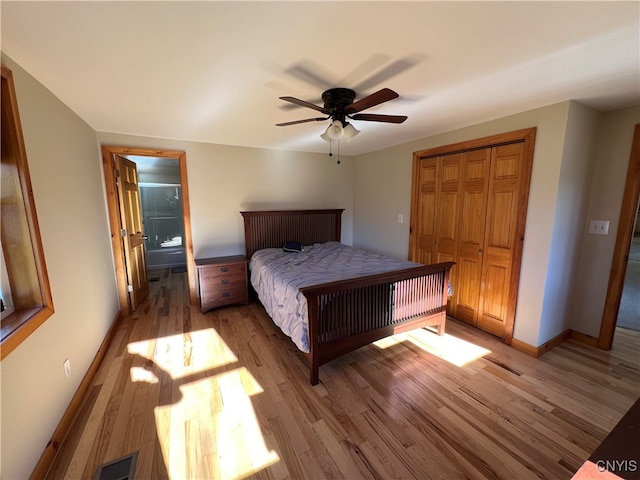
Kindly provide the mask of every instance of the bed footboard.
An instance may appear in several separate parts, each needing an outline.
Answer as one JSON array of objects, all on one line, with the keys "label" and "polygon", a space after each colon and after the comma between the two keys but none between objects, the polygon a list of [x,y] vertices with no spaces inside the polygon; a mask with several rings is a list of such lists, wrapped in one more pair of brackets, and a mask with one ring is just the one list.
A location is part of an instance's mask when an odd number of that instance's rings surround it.
[{"label": "bed footboard", "polygon": [[394,334],[425,326],[435,326],[439,335],[444,334],[450,268],[454,265],[453,261],[431,265],[420,266],[407,269],[306,287],[301,289],[307,300],[308,310],[310,352],[307,356],[310,364],[310,380],[312,385],[318,384],[319,366],[370,343]]}]

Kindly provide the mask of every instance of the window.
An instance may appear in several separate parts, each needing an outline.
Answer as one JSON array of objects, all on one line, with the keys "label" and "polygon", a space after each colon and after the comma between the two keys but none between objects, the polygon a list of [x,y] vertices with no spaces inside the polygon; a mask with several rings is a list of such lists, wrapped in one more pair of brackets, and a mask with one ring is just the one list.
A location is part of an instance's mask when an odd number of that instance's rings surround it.
[{"label": "window", "polygon": [[[5,309],[0,321],[1,331],[0,358],[5,358],[45,321],[54,313],[53,305],[40,236],[17,103],[11,70],[2,64],[1,105],[1,206],[0,224],[2,252],[2,289],[3,301],[14,310]],[[3,299],[6,294],[7,302]]]}]

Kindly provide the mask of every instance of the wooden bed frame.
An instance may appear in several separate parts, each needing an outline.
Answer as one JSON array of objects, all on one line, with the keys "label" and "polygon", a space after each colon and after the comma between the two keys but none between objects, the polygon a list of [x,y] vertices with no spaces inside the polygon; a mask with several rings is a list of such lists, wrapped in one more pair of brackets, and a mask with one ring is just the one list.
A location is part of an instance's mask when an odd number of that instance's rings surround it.
[{"label": "wooden bed frame", "polygon": [[[446,319],[446,309],[450,269],[455,263],[446,262],[316,285],[302,288],[301,293],[306,297],[308,306],[308,329],[310,352],[304,354],[310,366],[310,381],[313,386],[318,383],[320,366],[338,357],[390,335],[422,327],[436,327],[438,335],[444,334]],[[255,251],[265,248],[280,248],[288,241],[298,241],[305,245],[330,241],[340,241],[342,209],[320,210],[251,211],[242,212],[245,228],[246,256],[249,260]]]}]

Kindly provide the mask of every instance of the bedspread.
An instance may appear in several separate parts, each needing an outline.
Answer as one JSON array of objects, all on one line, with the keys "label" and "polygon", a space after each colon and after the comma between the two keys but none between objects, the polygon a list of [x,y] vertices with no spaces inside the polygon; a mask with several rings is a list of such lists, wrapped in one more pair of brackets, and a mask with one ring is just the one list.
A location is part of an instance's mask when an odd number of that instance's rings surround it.
[{"label": "bedspread", "polygon": [[306,299],[299,289],[303,287],[362,276],[419,266],[419,264],[378,254],[365,250],[344,245],[338,242],[329,242],[305,247],[303,252],[297,253],[286,252],[278,248],[264,249],[254,253],[249,264],[251,282],[267,312],[278,327],[291,338],[299,349],[304,352],[310,352],[308,337],[307,304]]}]

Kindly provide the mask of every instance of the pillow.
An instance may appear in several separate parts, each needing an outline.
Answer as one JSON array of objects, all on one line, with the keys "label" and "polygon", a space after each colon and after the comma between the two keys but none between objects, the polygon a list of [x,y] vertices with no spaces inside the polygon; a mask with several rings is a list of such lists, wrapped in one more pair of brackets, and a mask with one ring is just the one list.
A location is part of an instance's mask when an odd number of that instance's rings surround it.
[{"label": "pillow", "polygon": [[288,241],[282,249],[286,252],[294,252],[298,253],[303,251],[304,249],[302,243],[294,241]]}]

